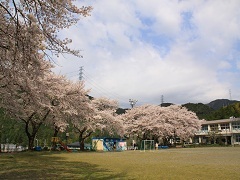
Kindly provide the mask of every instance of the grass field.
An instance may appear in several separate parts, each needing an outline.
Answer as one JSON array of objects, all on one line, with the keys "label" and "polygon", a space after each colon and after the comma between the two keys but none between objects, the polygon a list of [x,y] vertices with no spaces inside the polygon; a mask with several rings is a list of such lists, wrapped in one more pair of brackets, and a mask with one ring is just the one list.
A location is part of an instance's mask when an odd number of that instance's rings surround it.
[{"label": "grass field", "polygon": [[58,153],[54,152],[29,152],[0,154],[0,179],[84,179],[153,179],[172,179],[176,180],[180,179],[203,180],[218,179],[231,180],[240,179],[240,147],[214,147],[210,148],[183,148],[159,150],[152,152],[129,151],[123,152],[82,152],[72,153],[62,152]]}]

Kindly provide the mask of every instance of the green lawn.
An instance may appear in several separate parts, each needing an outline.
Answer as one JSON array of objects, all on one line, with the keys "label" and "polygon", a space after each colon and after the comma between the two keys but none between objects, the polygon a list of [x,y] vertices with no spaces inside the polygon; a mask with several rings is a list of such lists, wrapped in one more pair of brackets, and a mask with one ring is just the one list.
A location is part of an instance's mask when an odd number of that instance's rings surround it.
[{"label": "green lawn", "polygon": [[240,147],[212,147],[210,148],[183,148],[159,150],[152,152],[129,151],[123,152],[84,152],[70,153],[42,152],[4,153],[0,154],[0,179],[105,179],[172,179],[176,180],[181,179],[194,179],[198,180],[205,179],[221,179],[228,180],[240,179]]}]

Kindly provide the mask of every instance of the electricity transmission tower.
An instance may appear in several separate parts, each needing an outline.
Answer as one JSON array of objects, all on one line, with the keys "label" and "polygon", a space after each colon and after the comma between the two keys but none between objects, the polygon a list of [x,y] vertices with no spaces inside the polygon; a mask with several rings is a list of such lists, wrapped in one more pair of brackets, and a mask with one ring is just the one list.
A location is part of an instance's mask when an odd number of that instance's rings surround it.
[{"label": "electricity transmission tower", "polygon": [[161,99],[161,106],[164,102],[164,96],[162,94]]},{"label": "electricity transmission tower", "polygon": [[79,80],[82,81],[83,79],[83,66],[81,66],[79,70]]},{"label": "electricity transmission tower", "polygon": [[130,99],[129,100],[130,104],[132,108],[133,108],[137,101],[138,100]]}]

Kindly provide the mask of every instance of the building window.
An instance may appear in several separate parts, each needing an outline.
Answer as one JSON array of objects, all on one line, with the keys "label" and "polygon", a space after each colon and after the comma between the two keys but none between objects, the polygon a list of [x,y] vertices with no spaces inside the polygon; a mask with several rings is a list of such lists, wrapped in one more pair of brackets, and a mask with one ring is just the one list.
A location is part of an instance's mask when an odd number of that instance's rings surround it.
[{"label": "building window", "polygon": [[220,124],[221,128],[221,130],[225,130],[223,131],[229,130],[229,123],[225,123],[227,124]]},{"label": "building window", "polygon": [[201,131],[206,132],[208,131],[208,125],[202,125],[201,130]]},{"label": "building window", "polygon": [[240,135],[238,135],[240,134],[236,135],[236,142],[240,143]]},{"label": "building window", "polygon": [[232,122],[232,126],[233,130],[240,130],[240,122]]},{"label": "building window", "polygon": [[213,124],[211,125],[210,126],[210,130],[213,131],[218,131],[218,125],[217,124]]}]

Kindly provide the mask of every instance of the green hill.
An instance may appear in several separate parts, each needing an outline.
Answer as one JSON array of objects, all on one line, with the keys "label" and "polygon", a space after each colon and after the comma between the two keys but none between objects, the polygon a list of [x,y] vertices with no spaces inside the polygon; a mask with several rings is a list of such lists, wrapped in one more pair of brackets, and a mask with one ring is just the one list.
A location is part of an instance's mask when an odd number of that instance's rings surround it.
[{"label": "green hill", "polygon": [[[216,99],[218,100],[211,101],[211,102],[207,104],[199,103],[188,103],[181,105],[187,108],[189,110],[195,112],[199,119],[213,120],[222,119],[227,119],[233,116],[234,117],[240,117],[240,110],[239,105],[240,107],[240,101],[235,100],[221,99]],[[172,103],[165,103],[161,106],[167,106],[172,105]]]},{"label": "green hill", "polygon": [[205,104],[211,108],[214,108],[212,109],[217,110],[221,108],[229,105],[234,104],[240,101],[234,100],[222,99],[218,99],[216,100],[209,102],[211,103]]},{"label": "green hill", "polygon": [[199,119],[214,120],[223,119],[227,119],[231,117],[240,117],[240,102],[236,102],[238,103],[231,104],[227,106],[222,107],[219,109],[215,110],[207,105],[200,103],[195,104],[191,103],[188,103],[181,106],[183,106],[187,108],[189,110],[195,112]]},{"label": "green hill", "polygon": [[202,103],[198,103],[196,104],[192,103],[189,103],[181,105],[185,107],[189,110],[195,112],[199,119],[206,119],[210,114],[214,112],[214,109],[210,107],[209,106]]},{"label": "green hill", "polygon": [[221,108],[215,111],[206,117],[206,119],[211,120],[223,119],[227,119],[231,117],[240,117],[240,102],[239,102],[232,104]]},{"label": "green hill", "polygon": [[162,107],[167,107],[171,105],[173,105],[173,103],[163,103],[159,105]]}]

